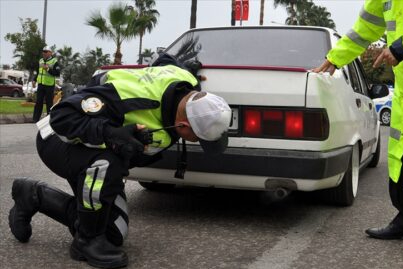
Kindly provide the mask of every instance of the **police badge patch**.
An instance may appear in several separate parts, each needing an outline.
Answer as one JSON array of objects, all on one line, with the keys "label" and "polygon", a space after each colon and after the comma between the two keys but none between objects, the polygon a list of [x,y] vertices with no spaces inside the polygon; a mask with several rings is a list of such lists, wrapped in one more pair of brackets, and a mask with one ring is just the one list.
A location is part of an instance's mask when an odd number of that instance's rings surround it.
[{"label": "police badge patch", "polygon": [[91,115],[95,115],[99,113],[103,110],[104,106],[104,104],[100,98],[91,96],[93,97],[88,97],[82,100],[81,103],[82,110],[87,114]]}]

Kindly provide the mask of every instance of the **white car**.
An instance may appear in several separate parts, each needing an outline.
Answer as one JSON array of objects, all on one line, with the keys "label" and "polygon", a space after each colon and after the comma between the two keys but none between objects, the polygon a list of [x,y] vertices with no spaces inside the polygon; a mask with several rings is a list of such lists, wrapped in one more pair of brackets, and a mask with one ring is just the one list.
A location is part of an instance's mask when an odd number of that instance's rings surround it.
[{"label": "white car", "polygon": [[361,64],[358,59],[346,67],[336,71],[334,75],[313,73],[308,70],[320,65],[328,51],[339,37],[335,31],[326,28],[281,26],[277,27],[232,27],[193,29],[185,33],[164,51],[182,61],[197,59],[203,64],[199,74],[206,78],[201,84],[202,89],[219,95],[226,99],[233,111],[233,120],[230,129],[229,145],[225,153],[216,157],[206,156],[197,144],[187,143],[187,170],[183,180],[174,177],[178,157],[176,146],[164,152],[164,158],[148,168],[135,168],[130,171],[130,177],[149,189],[163,189],[178,185],[184,185],[270,191],[282,198],[292,191],[321,191],[326,201],[339,205],[351,205],[357,195],[359,170],[366,166],[375,167],[378,163],[380,151],[379,123],[372,98],[378,98],[386,95],[386,85],[375,85],[370,89],[366,81]]},{"label": "white car", "polygon": [[389,88],[389,95],[379,98],[373,100],[375,105],[378,116],[381,123],[388,126],[390,125],[391,115],[392,104],[393,92],[394,88],[390,87]]}]

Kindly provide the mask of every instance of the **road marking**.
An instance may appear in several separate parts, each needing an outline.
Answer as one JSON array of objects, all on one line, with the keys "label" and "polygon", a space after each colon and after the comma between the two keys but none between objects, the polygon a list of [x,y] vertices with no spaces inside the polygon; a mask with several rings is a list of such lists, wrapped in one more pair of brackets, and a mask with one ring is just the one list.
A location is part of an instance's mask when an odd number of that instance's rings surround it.
[{"label": "road marking", "polygon": [[298,260],[301,252],[309,246],[315,234],[323,225],[333,211],[328,209],[315,209],[315,211],[301,219],[299,225],[292,227],[288,233],[272,248],[266,251],[253,263],[246,268],[250,269],[286,269],[291,268],[294,261]]}]

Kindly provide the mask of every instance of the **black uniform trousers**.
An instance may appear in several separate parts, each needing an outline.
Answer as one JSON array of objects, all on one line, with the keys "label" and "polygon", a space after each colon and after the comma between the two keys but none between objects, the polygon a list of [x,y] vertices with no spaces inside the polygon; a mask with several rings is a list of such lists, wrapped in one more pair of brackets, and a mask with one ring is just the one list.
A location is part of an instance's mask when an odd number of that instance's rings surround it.
[{"label": "black uniform trousers", "polygon": [[121,245],[127,234],[128,228],[128,218],[126,198],[124,191],[123,177],[128,175],[128,169],[123,167],[121,159],[108,149],[100,149],[90,148],[80,144],[71,144],[61,141],[57,135],[52,135],[44,141],[38,132],[37,139],[37,149],[40,157],[47,167],[60,177],[67,179],[73,191],[75,199],[71,199],[77,206],[67,206],[65,213],[76,222],[68,225],[73,225],[80,234],[85,237],[93,237],[101,234],[105,234],[110,242],[116,245]]},{"label": "black uniform trousers", "polygon": [[54,90],[55,86],[47,86],[42,84],[38,84],[37,92],[37,96],[33,114],[33,120],[35,123],[39,121],[42,114],[43,108],[44,98],[46,102],[46,106],[47,114],[51,113],[50,112],[50,108],[53,106]]},{"label": "black uniform trousers", "polygon": [[403,165],[402,168],[398,182],[396,183],[391,179],[389,177],[389,192],[391,200],[392,203],[395,208],[399,211],[395,218],[394,218],[392,222],[402,227],[403,227]]}]

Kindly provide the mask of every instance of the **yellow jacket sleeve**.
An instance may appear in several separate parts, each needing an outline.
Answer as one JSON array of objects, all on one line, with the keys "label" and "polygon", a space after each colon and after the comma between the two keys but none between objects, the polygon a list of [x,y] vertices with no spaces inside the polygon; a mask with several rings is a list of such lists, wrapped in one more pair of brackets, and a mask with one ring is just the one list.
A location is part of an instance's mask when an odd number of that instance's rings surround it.
[{"label": "yellow jacket sleeve", "polygon": [[360,12],[359,16],[352,29],[338,41],[335,47],[329,51],[327,58],[330,62],[339,68],[353,61],[357,57],[362,54],[371,43],[376,41],[384,34],[386,26],[383,14],[383,5],[381,0],[366,0],[363,7]]}]

